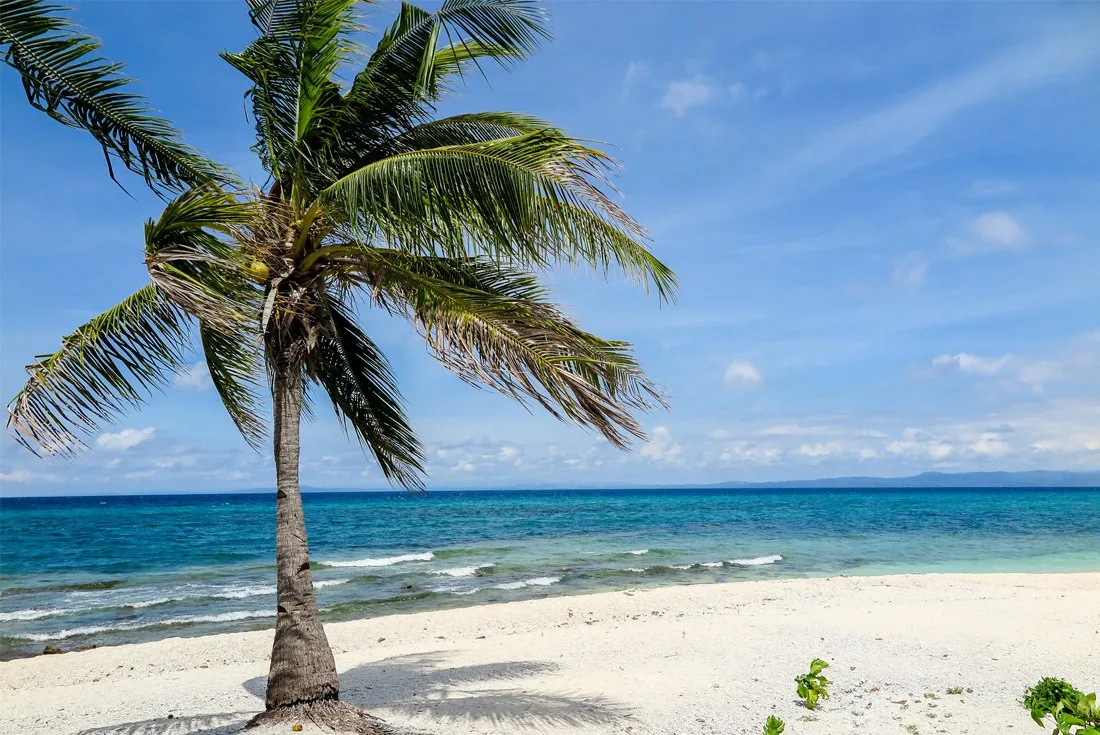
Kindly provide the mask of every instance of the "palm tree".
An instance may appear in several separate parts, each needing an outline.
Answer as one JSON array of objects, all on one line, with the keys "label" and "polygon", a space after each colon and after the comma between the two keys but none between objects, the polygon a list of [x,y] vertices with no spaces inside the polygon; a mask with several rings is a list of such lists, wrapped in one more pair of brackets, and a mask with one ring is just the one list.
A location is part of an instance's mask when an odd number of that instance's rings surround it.
[{"label": "palm tree", "polygon": [[269,181],[254,189],[186,144],[172,124],[155,116],[117,64],[98,56],[99,45],[45,0],[0,0],[0,40],[7,64],[20,73],[29,103],[66,125],[89,132],[102,147],[112,180],[120,166],[135,173],[167,202],[159,217],[145,224],[145,259],[152,282],[62,339],[61,348],[28,366],[29,380],[9,406],[9,430],[31,451],[71,457],[102,426],[167,384],[184,367],[195,335],[216,390],[244,439],[256,449],[266,441],[264,384],[270,388],[277,487],[276,516],[278,608],[263,722],[306,716],[366,732],[376,721],[338,701],[339,683],[314,596],[299,483],[299,423],[312,395],[327,395],[343,425],[370,452],[390,483],[409,489],[423,488],[424,458],[386,358],[357,322],[358,310],[374,308],[412,321],[438,360],[468,382],[544,408],[559,419],[598,431],[620,449],[644,434],[631,412],[664,404],[625,344],[586,333],[551,301],[537,274],[554,265],[588,266],[604,274],[615,268],[667,301],[676,291],[674,275],[647,250],[645,231],[607,195],[613,163],[604,153],[543,120],[511,112],[480,112],[437,118],[438,100],[484,62],[512,66],[548,38],[543,10],[528,0],[446,0],[435,13],[405,4],[369,54],[360,54],[357,0],[247,0],[256,39],[241,52],[221,56],[248,79],[256,146]]}]

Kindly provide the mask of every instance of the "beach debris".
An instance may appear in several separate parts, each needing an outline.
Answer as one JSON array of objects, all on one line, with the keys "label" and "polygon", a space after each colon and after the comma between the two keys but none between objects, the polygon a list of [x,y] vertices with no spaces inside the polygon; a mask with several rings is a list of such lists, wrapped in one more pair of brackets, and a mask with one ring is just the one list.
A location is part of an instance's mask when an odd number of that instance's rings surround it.
[{"label": "beach debris", "polygon": [[379,637],[377,640],[378,643],[384,642],[387,639],[384,637]]},{"label": "beach debris", "polygon": [[58,647],[53,645],[46,645],[43,650],[43,655],[60,654],[64,652],[64,651]]},{"label": "beach debris", "polygon": [[299,724],[295,724],[291,727],[291,731],[296,732],[301,732],[303,729],[303,725]]}]

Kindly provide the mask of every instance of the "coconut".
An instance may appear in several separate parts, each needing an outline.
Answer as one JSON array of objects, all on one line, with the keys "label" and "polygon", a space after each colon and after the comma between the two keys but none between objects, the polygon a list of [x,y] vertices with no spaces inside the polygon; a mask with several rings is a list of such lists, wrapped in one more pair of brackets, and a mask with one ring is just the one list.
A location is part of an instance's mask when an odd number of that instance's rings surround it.
[{"label": "coconut", "polygon": [[259,261],[253,261],[250,268],[251,273],[255,280],[260,283],[266,283],[270,274],[270,270],[267,265]]}]

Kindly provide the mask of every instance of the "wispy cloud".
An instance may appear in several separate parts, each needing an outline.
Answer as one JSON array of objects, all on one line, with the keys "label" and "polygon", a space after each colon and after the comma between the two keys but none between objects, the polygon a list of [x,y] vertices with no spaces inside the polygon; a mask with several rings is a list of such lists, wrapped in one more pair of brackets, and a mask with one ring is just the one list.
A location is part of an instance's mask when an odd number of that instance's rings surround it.
[{"label": "wispy cloud", "polygon": [[966,224],[961,235],[950,237],[948,243],[956,252],[968,254],[1001,250],[1019,250],[1029,243],[1029,235],[1016,218],[1006,211],[998,210],[983,213]]},{"label": "wispy cloud", "polygon": [[648,67],[643,61],[630,61],[624,72],[620,87],[619,99],[620,103],[624,103],[628,101],[634,89],[640,80],[644,78],[648,72]]},{"label": "wispy cloud", "polygon": [[1026,386],[1036,393],[1042,393],[1048,383],[1067,377],[1065,367],[1062,362],[1051,360],[1033,360],[1008,354],[994,358],[982,357],[967,353],[960,353],[952,355],[946,354],[935,357],[932,361],[933,368],[951,368],[963,373],[985,377],[1004,376],[1009,388],[1013,384]]},{"label": "wispy cloud", "polygon": [[661,106],[671,111],[678,117],[682,117],[691,109],[704,104],[714,98],[716,91],[712,85],[698,77],[693,79],[670,82],[667,87],[661,100]]},{"label": "wispy cloud", "polygon": [[209,388],[213,385],[206,362],[200,361],[191,366],[186,370],[178,374],[173,383],[175,388],[188,390],[197,390],[201,391]]},{"label": "wispy cloud", "polygon": [[918,253],[911,253],[900,260],[895,266],[891,274],[891,282],[894,286],[909,290],[918,289],[924,283],[928,267],[928,261],[924,256]]},{"label": "wispy cloud", "polygon": [[916,91],[897,101],[845,122],[818,136],[777,168],[787,175],[801,175],[826,168],[832,174],[848,172],[900,155],[935,133],[954,117],[977,105],[1018,92],[1063,74],[1094,64],[1100,57],[1100,44],[1096,43],[1096,26],[1072,29],[1059,29],[1030,44],[1015,48],[964,73]]},{"label": "wispy cloud", "polygon": [[1012,182],[999,179],[978,179],[967,188],[966,193],[971,196],[979,198],[989,198],[1001,196],[1012,192],[1016,190],[1016,184]]},{"label": "wispy cloud", "polygon": [[996,358],[985,358],[964,352],[952,355],[944,354],[934,357],[931,364],[935,367],[953,367],[960,372],[981,375],[996,375],[1010,363],[1011,355],[1006,355]]}]

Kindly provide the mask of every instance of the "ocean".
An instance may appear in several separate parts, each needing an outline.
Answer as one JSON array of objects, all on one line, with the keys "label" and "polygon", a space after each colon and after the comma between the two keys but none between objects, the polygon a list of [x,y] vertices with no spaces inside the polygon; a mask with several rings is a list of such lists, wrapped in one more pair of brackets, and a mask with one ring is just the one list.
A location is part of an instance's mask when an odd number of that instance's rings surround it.
[{"label": "ocean", "polygon": [[[1085,489],[785,490],[633,490],[392,493],[308,493],[305,502],[318,600],[325,621],[560,595],[651,586],[798,577],[940,572],[1049,572],[1100,571],[1100,490]],[[47,644],[70,648],[272,627],[275,607],[274,494],[0,498],[0,658],[39,654]]]}]

